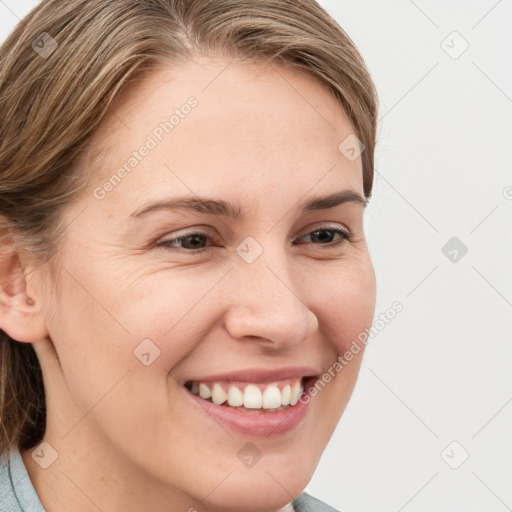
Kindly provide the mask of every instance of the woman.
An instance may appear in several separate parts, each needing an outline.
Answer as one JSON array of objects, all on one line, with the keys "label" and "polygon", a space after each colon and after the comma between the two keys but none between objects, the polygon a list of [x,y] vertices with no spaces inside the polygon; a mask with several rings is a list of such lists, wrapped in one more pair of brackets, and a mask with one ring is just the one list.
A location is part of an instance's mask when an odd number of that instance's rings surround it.
[{"label": "woman", "polygon": [[336,22],[312,0],[68,0],[43,0],[18,26],[0,50],[0,219],[0,329],[0,450],[2,457],[0,510],[61,511],[326,511],[334,509],[303,492],[354,388],[363,351],[343,359],[353,340],[373,322],[376,281],[363,230],[363,213],[372,191],[377,104],[373,83],[356,48]]}]

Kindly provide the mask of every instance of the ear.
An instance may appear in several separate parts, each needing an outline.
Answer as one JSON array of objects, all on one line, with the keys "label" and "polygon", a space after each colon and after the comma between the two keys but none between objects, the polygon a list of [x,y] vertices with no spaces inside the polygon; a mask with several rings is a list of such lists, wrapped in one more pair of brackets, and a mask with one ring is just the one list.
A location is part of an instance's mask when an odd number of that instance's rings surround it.
[{"label": "ear", "polygon": [[34,271],[35,267],[25,268],[20,257],[20,253],[16,250],[11,237],[0,231],[0,329],[13,339],[22,342],[34,342],[47,337],[48,333],[46,326],[44,311],[41,301],[41,290],[36,289],[37,283],[35,279],[30,279],[31,290],[29,290],[27,275]]}]

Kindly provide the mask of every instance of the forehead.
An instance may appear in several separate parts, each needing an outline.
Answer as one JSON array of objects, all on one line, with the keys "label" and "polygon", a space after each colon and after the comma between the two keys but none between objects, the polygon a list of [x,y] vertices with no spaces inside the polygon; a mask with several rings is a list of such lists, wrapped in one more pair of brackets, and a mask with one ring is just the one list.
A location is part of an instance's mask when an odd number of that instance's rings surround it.
[{"label": "forehead", "polygon": [[[210,192],[212,185],[218,193],[228,193],[236,186],[276,188],[288,191],[292,182],[302,191],[327,176],[323,191],[330,189],[329,183],[343,184],[362,192],[362,168],[360,159],[349,161],[339,152],[338,145],[354,131],[350,120],[334,96],[321,84],[304,72],[282,65],[203,58],[199,60],[160,69],[131,84],[120,96],[95,134],[90,145],[94,166],[101,171],[91,188],[101,185],[120,169],[125,168],[123,182],[109,193],[109,200],[114,201],[122,196],[154,194],[162,190],[162,185],[180,191]],[[136,163],[134,153],[147,144],[152,147]],[[132,159],[134,166],[126,165]]]}]

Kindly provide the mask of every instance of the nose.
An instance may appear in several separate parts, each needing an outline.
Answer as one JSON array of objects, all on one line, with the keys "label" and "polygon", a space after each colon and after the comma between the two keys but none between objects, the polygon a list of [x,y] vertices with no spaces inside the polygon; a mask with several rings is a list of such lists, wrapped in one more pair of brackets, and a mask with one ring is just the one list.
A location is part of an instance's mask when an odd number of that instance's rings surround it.
[{"label": "nose", "polygon": [[233,338],[240,340],[249,338],[276,348],[284,348],[301,342],[314,334],[318,328],[318,318],[309,307],[304,289],[300,285],[300,275],[293,271],[293,266],[284,252],[271,255],[269,250],[265,250],[257,260],[249,264],[242,260],[237,261],[234,268],[228,275],[229,283],[226,295],[225,328]]}]

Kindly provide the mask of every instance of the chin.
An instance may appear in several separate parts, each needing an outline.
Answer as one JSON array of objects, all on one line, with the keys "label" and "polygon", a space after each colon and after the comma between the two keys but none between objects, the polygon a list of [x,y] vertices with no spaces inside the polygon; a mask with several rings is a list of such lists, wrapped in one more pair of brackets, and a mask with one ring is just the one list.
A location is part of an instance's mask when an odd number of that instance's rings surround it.
[{"label": "chin", "polygon": [[[303,479],[300,483],[296,480],[292,482],[281,482],[278,474],[274,477],[269,474],[261,475],[257,478],[237,479],[232,472],[204,502],[212,512],[239,512],[243,510],[247,512],[264,512],[275,511],[283,507],[292,501],[300,494],[307,484],[309,479]],[[228,484],[228,480],[233,481]]]},{"label": "chin", "polygon": [[217,487],[207,498],[204,502],[212,511],[255,512],[266,512],[278,510],[294,500],[304,489],[311,479],[319,459],[319,455],[312,460],[311,448],[309,444],[303,454],[299,450],[293,455],[283,453],[279,454],[273,453],[266,457],[264,453],[259,460],[251,467],[245,467],[237,460],[228,471],[219,476],[219,482]]}]

